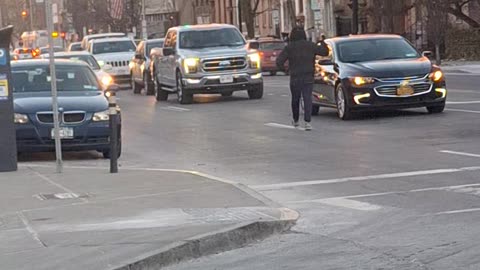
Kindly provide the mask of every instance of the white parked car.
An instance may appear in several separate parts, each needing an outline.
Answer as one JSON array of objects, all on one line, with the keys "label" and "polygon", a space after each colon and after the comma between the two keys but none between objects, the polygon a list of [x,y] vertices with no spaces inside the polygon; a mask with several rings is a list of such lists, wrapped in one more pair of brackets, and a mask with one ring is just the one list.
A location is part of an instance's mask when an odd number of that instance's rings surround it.
[{"label": "white parked car", "polygon": [[122,37],[126,37],[126,34],[122,33],[100,33],[102,34],[97,34],[87,35],[82,39],[81,46],[84,50],[86,50],[90,41],[97,39],[110,38]]},{"label": "white parked car", "polygon": [[129,38],[111,38],[99,39],[90,41],[88,48],[88,50],[97,60],[101,66],[106,65],[112,67],[107,72],[112,76],[116,84],[123,86],[127,85],[130,86],[131,82],[130,70],[129,66],[131,59],[135,56],[136,47],[135,43]]}]

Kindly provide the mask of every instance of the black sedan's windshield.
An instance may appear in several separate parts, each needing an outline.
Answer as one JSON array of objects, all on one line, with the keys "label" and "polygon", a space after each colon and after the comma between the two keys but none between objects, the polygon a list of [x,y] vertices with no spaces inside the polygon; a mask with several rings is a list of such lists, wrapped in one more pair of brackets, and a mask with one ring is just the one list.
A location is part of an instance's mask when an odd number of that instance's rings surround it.
[{"label": "black sedan's windshield", "polygon": [[98,63],[95,58],[91,55],[67,55],[63,56],[55,56],[55,58],[60,59],[68,59],[74,61],[79,61],[87,63],[93,70],[97,70],[101,69]]},{"label": "black sedan's windshield", "polygon": [[[58,91],[100,91],[101,87],[98,83],[94,73],[87,66],[60,65],[56,65],[57,85]],[[34,66],[29,66],[13,67],[12,70],[13,92],[19,93],[20,92],[36,92],[51,91],[51,81],[50,72],[48,66],[32,65]]]},{"label": "black sedan's windshield", "polygon": [[340,61],[345,63],[364,62],[398,59],[418,58],[420,56],[416,50],[404,39],[393,39],[377,39],[355,40],[345,41],[338,44],[338,55]]},{"label": "black sedan's windshield", "polygon": [[180,48],[186,49],[199,48],[215,47],[226,46],[238,46],[245,45],[245,41],[239,31],[233,28],[223,28],[225,29],[202,30],[198,30],[182,32],[180,34]]}]

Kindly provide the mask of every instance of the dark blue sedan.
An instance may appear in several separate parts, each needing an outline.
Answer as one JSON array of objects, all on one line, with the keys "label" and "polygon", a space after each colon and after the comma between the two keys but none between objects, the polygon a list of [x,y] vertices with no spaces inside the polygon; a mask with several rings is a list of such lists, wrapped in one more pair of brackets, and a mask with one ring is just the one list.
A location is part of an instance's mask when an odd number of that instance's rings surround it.
[{"label": "dark blue sedan", "polygon": [[[63,151],[80,151],[95,150],[103,153],[105,158],[110,158],[110,139],[108,101],[101,86],[95,74],[87,64],[65,60],[56,60],[58,99],[59,105],[62,147]],[[49,74],[49,62],[45,60],[27,60],[29,61],[12,62],[13,90],[17,145],[18,152],[41,152],[54,150],[53,122],[51,84],[51,78]],[[121,149],[121,138],[119,144]]]}]

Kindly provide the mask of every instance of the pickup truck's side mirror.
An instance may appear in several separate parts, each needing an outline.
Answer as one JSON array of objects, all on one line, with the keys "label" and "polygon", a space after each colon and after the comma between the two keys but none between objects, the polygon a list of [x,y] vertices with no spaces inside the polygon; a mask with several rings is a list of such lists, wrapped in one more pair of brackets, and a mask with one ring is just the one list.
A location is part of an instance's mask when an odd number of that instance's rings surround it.
[{"label": "pickup truck's side mirror", "polygon": [[173,55],[175,54],[175,50],[172,48],[163,48],[163,56],[168,56]]},{"label": "pickup truck's side mirror", "polygon": [[321,65],[325,66],[326,65],[333,65],[333,63],[332,59],[320,59],[319,61],[318,59],[318,64]]},{"label": "pickup truck's side mirror", "polygon": [[251,49],[258,50],[260,47],[260,43],[258,42],[252,41],[254,42],[250,42],[249,45],[249,49]]},{"label": "pickup truck's side mirror", "polygon": [[433,56],[433,52],[431,51],[426,51],[422,52],[422,55],[425,57],[432,57]]}]

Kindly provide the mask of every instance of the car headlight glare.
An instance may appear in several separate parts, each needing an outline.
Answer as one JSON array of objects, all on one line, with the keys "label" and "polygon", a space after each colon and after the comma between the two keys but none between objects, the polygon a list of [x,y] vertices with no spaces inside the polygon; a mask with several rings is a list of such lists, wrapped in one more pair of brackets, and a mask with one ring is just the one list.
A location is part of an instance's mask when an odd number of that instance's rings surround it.
[{"label": "car headlight glare", "polygon": [[250,68],[256,69],[260,69],[260,65],[261,59],[260,55],[258,53],[248,54],[249,65],[250,63]]},{"label": "car headlight glare", "polygon": [[375,79],[370,77],[354,77],[350,79],[352,80],[351,81],[354,85],[359,86],[365,85],[367,84],[371,84],[375,82]]},{"label": "car headlight glare", "polygon": [[109,111],[107,110],[108,111],[98,112],[94,114],[92,119],[94,122],[107,121],[109,120]]},{"label": "car headlight glare", "polygon": [[430,77],[434,82],[438,82],[442,80],[443,76],[443,72],[439,70],[436,71],[432,73],[431,73]]},{"label": "car headlight glare", "polygon": [[105,75],[101,78],[101,82],[104,87],[108,87],[109,85],[113,83],[113,78],[109,75]]},{"label": "car headlight glare", "polygon": [[15,113],[14,116],[14,123],[17,124],[25,124],[29,122],[28,117],[28,116],[23,114]]},{"label": "car headlight glare", "polygon": [[187,58],[183,60],[183,66],[186,74],[193,73],[197,72],[198,68],[199,59],[197,58]]}]

